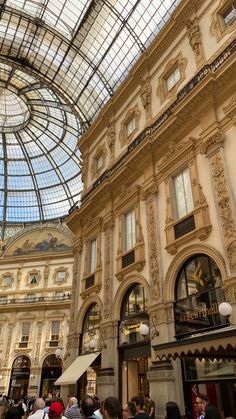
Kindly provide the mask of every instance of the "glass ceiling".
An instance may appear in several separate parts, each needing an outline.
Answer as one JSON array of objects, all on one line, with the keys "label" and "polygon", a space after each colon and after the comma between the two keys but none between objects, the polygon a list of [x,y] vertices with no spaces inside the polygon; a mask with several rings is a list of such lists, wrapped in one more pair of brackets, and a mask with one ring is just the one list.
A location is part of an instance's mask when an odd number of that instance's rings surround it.
[{"label": "glass ceiling", "polygon": [[80,166],[79,154],[76,150],[76,140],[91,124],[96,118],[100,110],[124,79],[141,54],[146,49],[169,18],[180,0],[12,0],[0,0],[0,107],[1,177],[0,218],[9,222],[43,220],[51,219],[64,215],[79,197],[81,191]]}]

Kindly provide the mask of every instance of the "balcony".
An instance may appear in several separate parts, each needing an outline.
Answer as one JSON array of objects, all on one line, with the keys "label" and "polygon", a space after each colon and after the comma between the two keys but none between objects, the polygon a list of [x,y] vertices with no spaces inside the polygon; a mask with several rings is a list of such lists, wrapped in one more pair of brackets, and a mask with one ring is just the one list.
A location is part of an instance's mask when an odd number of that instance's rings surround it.
[{"label": "balcony", "polygon": [[61,302],[71,300],[71,294],[65,294],[67,295],[53,296],[49,297],[37,296],[33,297],[32,295],[30,298],[18,298],[20,299],[12,298],[7,298],[0,300],[0,306],[23,304],[27,304],[44,303],[50,303],[55,302],[56,304],[59,300]]}]

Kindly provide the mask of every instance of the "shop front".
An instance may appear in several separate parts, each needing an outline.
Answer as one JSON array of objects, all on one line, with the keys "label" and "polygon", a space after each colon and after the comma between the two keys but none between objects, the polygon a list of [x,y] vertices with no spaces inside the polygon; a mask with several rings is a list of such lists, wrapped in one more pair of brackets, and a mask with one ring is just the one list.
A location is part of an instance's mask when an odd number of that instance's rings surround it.
[{"label": "shop front", "polygon": [[14,400],[17,396],[18,397],[22,398],[27,396],[28,392],[29,383],[30,375],[30,369],[31,365],[30,360],[27,356],[22,355],[22,356],[17,357],[13,363],[12,367],[9,387],[8,396]]},{"label": "shop front", "polygon": [[219,269],[213,260],[208,255],[198,254],[188,259],[179,271],[176,282],[174,312],[176,340],[156,345],[153,347],[159,360],[165,359],[174,361],[179,359],[181,363],[184,398],[187,418],[197,419],[197,409],[196,399],[198,392],[206,395],[211,403],[216,405],[223,418],[236,417],[236,326],[230,324],[229,319],[220,313],[219,306],[225,300],[224,293],[221,287],[221,278]]}]

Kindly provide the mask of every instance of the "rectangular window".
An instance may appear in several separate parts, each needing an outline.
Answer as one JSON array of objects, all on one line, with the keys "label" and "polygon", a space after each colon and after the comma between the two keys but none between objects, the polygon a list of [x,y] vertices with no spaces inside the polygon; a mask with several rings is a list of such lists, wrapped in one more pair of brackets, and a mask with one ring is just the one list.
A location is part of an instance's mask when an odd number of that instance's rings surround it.
[{"label": "rectangular window", "polygon": [[63,282],[65,281],[66,273],[65,271],[57,271],[57,282]]},{"label": "rectangular window", "polygon": [[127,122],[126,127],[126,133],[127,137],[134,131],[136,126],[135,121],[135,116]]},{"label": "rectangular window", "polygon": [[194,206],[193,201],[191,182],[189,170],[187,167],[185,170],[184,170],[176,176],[174,177],[173,182],[174,180],[175,202],[175,218],[178,219],[183,217],[192,211]]},{"label": "rectangular window", "polygon": [[11,276],[3,276],[2,281],[2,286],[5,287],[9,287],[11,284]]},{"label": "rectangular window", "polygon": [[104,155],[102,154],[100,155],[96,158],[96,170],[98,170],[103,166],[104,160]]},{"label": "rectangular window", "polygon": [[56,291],[55,294],[56,300],[62,300],[64,295],[63,291]]},{"label": "rectangular window", "polygon": [[97,265],[97,240],[95,239],[93,240],[91,240],[89,244],[89,261],[88,272],[89,274],[95,272]]},{"label": "rectangular window", "polygon": [[38,274],[36,273],[30,273],[30,284],[33,285],[38,283]]},{"label": "rectangular window", "polygon": [[0,296],[0,304],[7,304],[7,296]]},{"label": "rectangular window", "polygon": [[166,80],[166,84],[168,92],[173,88],[180,79],[180,71],[179,67],[176,67],[172,73],[168,76]]},{"label": "rectangular window", "polygon": [[21,342],[28,342],[29,340],[30,324],[30,322],[23,322],[22,325]]},{"label": "rectangular window", "polygon": [[125,239],[124,244],[124,250],[127,251],[134,248],[135,244],[135,211],[134,209],[125,214],[124,221],[124,226],[125,230],[124,239]]},{"label": "rectangular window", "polygon": [[223,19],[226,27],[227,26],[228,26],[232,24],[232,23],[236,18],[236,1],[233,1],[232,3],[226,10],[223,14]]},{"label": "rectangular window", "polygon": [[60,325],[60,321],[56,320],[53,320],[51,323],[51,341],[55,341],[54,342],[59,340],[59,333]]}]

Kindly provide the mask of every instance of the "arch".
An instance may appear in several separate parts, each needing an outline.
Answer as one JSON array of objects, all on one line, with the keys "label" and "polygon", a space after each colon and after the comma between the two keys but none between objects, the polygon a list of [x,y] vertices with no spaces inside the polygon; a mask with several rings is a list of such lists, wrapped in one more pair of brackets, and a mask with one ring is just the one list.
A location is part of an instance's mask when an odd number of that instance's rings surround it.
[{"label": "arch", "polygon": [[227,274],[226,267],[224,259],[218,251],[212,247],[200,244],[196,244],[187,247],[179,252],[172,261],[168,269],[165,280],[165,286],[164,297],[166,301],[174,300],[174,293],[176,280],[179,270],[182,265],[187,259],[195,254],[200,253],[206,254],[213,259],[218,266],[221,274],[223,284],[226,278],[227,278]]},{"label": "arch", "polygon": [[[44,359],[42,363],[42,368],[47,367],[62,367],[62,361],[61,359],[56,357],[55,354],[47,354]],[[50,363],[50,361],[51,360],[54,362]],[[47,366],[47,362],[48,360],[48,364]]]},{"label": "arch", "polygon": [[147,310],[148,312],[148,308],[150,299],[150,287],[146,279],[141,275],[132,273],[132,274],[128,276],[123,280],[116,293],[114,299],[113,304],[112,319],[116,321],[120,320],[120,312],[123,299],[128,288],[135,283],[138,283],[144,287],[146,297],[147,301]]},{"label": "arch", "polygon": [[83,303],[77,315],[75,327],[75,333],[77,334],[82,333],[83,322],[87,311],[91,305],[95,303],[96,305],[97,303],[100,308],[102,314],[103,306],[101,299],[96,295],[92,295],[94,296],[89,296]]},{"label": "arch", "polygon": [[[31,368],[31,360],[29,356],[27,355],[21,354],[23,355],[19,355],[16,357],[15,358],[12,363],[12,369],[16,368],[20,366],[21,368],[25,367],[26,368]],[[14,363],[20,363],[21,360],[23,363],[23,365],[18,365]]]}]

